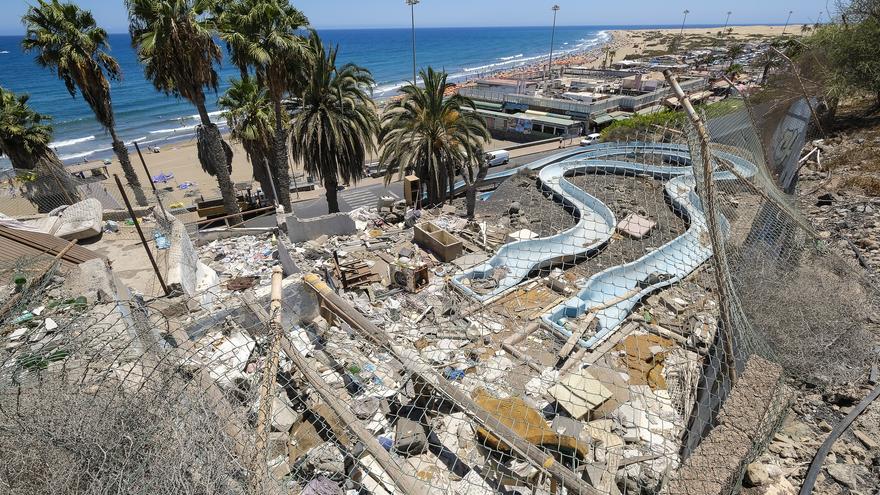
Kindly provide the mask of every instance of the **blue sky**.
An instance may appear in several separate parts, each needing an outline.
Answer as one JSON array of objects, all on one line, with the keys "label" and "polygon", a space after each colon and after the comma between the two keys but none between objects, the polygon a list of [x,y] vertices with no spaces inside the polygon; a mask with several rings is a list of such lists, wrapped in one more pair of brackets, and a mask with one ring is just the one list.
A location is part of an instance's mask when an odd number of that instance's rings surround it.
[{"label": "blue sky", "polygon": [[[697,24],[723,24],[727,10],[732,10],[731,24],[784,24],[789,10],[793,10],[792,23],[813,23],[821,11],[825,11],[823,18],[827,21],[827,11],[835,2],[828,0],[739,0],[735,2],[723,2],[715,0],[636,0],[610,1],[586,0],[556,0],[561,8],[559,15],[559,25],[643,25],[676,24],[681,22],[683,9],[691,10],[686,22]],[[554,2],[541,0],[424,0],[416,7],[417,25],[424,27],[472,26],[533,26],[551,22],[552,16],[550,9]],[[409,10],[404,0],[294,0],[293,4],[305,12],[316,28],[396,27],[410,26]],[[114,33],[127,31],[127,21],[123,0],[73,0],[83,7],[92,10],[99,23]],[[0,35],[21,34],[23,30],[19,21],[30,2],[26,0],[0,0],[7,13],[0,17]]]}]

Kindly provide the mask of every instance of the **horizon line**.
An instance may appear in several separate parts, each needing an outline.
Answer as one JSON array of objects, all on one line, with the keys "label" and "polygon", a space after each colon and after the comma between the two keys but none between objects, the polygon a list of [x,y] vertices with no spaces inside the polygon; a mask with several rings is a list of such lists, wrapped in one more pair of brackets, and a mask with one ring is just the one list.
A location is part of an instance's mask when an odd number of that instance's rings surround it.
[{"label": "horizon line", "polygon": [[[583,24],[557,25],[557,28],[607,28],[612,30],[623,29],[654,28],[678,28],[682,25],[676,23],[666,24],[595,24],[589,25]],[[416,30],[447,29],[484,29],[507,28],[543,28],[550,29],[550,26],[540,25],[504,25],[482,26],[416,26]],[[411,26],[340,26],[322,27],[306,26],[321,31],[362,30],[410,30]],[[785,23],[758,22],[754,23],[746,23],[728,24],[727,27],[781,26]],[[699,24],[684,24],[684,29],[723,27],[724,23],[705,23]],[[21,36],[23,33],[0,33],[0,37],[6,37]],[[129,34],[128,31],[109,31],[108,34],[113,35]],[[788,23],[794,25],[803,23]]]}]

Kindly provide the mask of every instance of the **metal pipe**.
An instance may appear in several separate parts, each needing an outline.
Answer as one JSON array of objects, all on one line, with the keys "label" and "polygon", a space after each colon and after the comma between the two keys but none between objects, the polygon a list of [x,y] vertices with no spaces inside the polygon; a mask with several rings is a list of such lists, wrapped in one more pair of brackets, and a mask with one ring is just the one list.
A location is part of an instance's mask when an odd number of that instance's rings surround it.
[{"label": "metal pipe", "polygon": [[142,163],[144,169],[147,175],[148,182],[149,182],[155,194],[158,194],[157,189],[152,179],[152,177],[146,163],[138,144],[135,140],[133,143]]},{"label": "metal pipe", "polygon": [[126,207],[134,223],[134,225],[146,251],[148,257],[165,295],[169,296],[171,292],[165,282],[160,272],[159,268],[147,242],[133,209],[117,173],[113,175]]}]

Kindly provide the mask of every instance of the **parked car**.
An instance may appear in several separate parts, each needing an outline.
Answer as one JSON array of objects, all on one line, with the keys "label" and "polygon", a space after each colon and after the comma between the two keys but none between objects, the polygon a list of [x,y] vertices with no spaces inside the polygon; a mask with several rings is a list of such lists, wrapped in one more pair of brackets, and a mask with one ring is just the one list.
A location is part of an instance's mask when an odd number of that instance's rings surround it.
[{"label": "parked car", "polygon": [[590,146],[598,143],[601,136],[602,135],[598,133],[590,134],[580,141],[580,146]]},{"label": "parked car", "polygon": [[510,153],[505,150],[498,150],[486,153],[485,158],[488,163],[490,167],[504,164],[508,164],[510,160]]}]

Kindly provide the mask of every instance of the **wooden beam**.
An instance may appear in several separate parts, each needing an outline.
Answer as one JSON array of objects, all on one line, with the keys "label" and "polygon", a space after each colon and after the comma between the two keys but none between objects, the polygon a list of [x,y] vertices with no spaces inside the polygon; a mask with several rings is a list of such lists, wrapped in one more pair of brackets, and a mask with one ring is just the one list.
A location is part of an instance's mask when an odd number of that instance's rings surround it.
[{"label": "wooden beam", "polygon": [[333,308],[342,319],[346,321],[363,336],[380,344],[400,361],[408,372],[412,373],[457,405],[460,409],[529,462],[548,474],[572,492],[589,495],[601,495],[599,491],[590,485],[578,474],[556,461],[554,457],[521,437],[497,417],[481,407],[460,389],[451,384],[427,364],[423,362],[417,352],[413,349],[394,344],[391,338],[380,328],[354,309],[349,303],[336,294],[316,274],[307,274],[303,280],[323,299],[328,302],[328,307]]},{"label": "wooden beam", "polygon": [[[382,446],[373,434],[366,429],[353,414],[346,403],[339,398],[338,392],[330,387],[310,364],[296,349],[286,334],[282,333],[279,340],[280,347],[291,360],[295,368],[301,372],[310,385],[322,399],[346,425],[364,446],[367,452],[372,455],[403,494],[428,494],[428,489],[413,473],[409,474],[405,473],[392,457]],[[263,322],[267,324],[270,320],[270,315],[262,308],[254,302],[245,300],[247,307]]]}]

